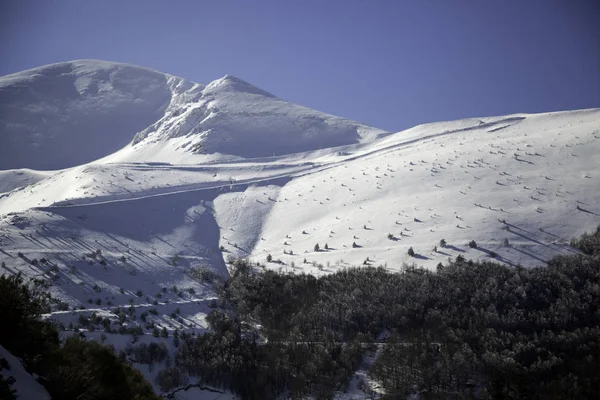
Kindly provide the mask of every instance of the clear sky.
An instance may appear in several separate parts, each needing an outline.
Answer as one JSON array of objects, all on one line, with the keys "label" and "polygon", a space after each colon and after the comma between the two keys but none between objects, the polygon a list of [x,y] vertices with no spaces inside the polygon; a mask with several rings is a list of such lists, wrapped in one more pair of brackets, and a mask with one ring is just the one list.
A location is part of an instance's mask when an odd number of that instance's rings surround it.
[{"label": "clear sky", "polygon": [[214,0],[210,1],[148,0],[3,0],[0,4],[0,75],[55,62],[89,58],[130,63],[153,68],[202,83],[207,83],[226,74],[235,75],[282,98],[319,110],[354,119],[385,129],[397,131],[420,123],[471,117],[600,107],[600,1],[596,0],[355,0]]}]

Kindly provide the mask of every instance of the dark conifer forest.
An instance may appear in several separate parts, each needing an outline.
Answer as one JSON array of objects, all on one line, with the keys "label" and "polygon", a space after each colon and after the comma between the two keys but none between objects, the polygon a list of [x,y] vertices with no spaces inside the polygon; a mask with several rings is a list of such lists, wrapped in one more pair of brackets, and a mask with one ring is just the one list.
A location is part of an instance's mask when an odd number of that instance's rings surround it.
[{"label": "dark conifer forest", "polygon": [[[177,368],[205,383],[230,390],[247,399],[272,398],[285,393],[294,398],[310,395],[330,399],[336,391],[343,391],[366,353],[374,353],[378,357],[368,372],[370,377],[382,383],[388,398],[401,398],[417,390],[425,398],[564,399],[597,399],[600,379],[600,234],[599,230],[572,242],[583,253],[553,258],[547,266],[530,269],[509,267],[493,262],[472,262],[459,258],[433,271],[410,267],[399,273],[391,273],[382,268],[352,268],[319,278],[308,275],[285,275],[270,271],[256,273],[251,265],[241,260],[236,262],[231,279],[223,286],[223,309],[213,311],[209,319],[214,333],[183,340],[176,358]],[[390,332],[384,341],[381,332]]]}]

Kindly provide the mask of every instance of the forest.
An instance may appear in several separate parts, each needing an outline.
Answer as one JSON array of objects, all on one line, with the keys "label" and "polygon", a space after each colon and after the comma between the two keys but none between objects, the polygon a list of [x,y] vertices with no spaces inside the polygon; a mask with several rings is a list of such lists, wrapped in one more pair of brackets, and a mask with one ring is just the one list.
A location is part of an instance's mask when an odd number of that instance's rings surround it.
[{"label": "forest", "polygon": [[[459,257],[434,271],[408,266],[400,273],[390,273],[382,267],[351,268],[319,278],[309,275],[283,274],[271,271],[255,273],[255,267],[242,260],[236,261],[231,278],[223,287],[221,307],[208,317],[213,332],[196,338],[188,337],[183,340],[176,357],[176,367],[184,374],[199,378],[202,383],[230,390],[245,399],[275,398],[283,393],[295,399],[310,395],[319,398],[333,398],[335,391],[344,391],[352,374],[360,365],[365,354],[377,352],[378,356],[369,371],[369,376],[382,384],[388,398],[401,398],[418,391],[423,398],[564,399],[596,399],[600,383],[600,229],[571,242],[583,253],[556,257],[545,266],[531,269],[508,267],[491,261],[475,262]],[[382,332],[390,332],[385,340],[378,338]]]},{"label": "forest", "polygon": [[[535,268],[508,267],[492,261],[474,262],[460,257],[432,271],[406,265],[401,272],[391,272],[382,267],[349,268],[318,278],[311,275],[266,271],[241,259],[234,262],[230,279],[221,284],[221,300],[207,318],[211,331],[195,337],[184,332],[174,338],[179,346],[173,363],[159,373],[159,386],[166,392],[190,382],[229,391],[244,399],[306,398],[331,399],[337,393],[345,391],[355,371],[363,365],[366,354],[375,356],[367,375],[382,386],[388,399],[403,398],[417,391],[423,399],[454,398],[509,399],[596,399],[600,378],[600,227],[596,232],[584,235],[570,244],[582,252],[553,258],[546,266]],[[36,373],[54,399],[158,399],[145,379],[111,348],[73,335],[60,345],[57,327],[39,317],[47,310],[50,299],[43,281],[25,282],[21,276],[1,276],[0,281],[0,317],[5,328],[0,331],[0,344],[23,360],[28,371]],[[0,378],[1,398],[15,398],[9,381]],[[163,357],[164,349],[154,346],[155,357]]]}]

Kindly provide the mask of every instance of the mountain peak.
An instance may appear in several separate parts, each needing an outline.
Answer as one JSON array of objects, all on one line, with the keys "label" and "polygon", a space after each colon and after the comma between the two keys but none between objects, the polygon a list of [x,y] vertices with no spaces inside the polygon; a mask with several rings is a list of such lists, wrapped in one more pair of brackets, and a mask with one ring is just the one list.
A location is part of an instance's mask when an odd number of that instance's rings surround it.
[{"label": "mountain peak", "polygon": [[213,91],[217,92],[237,92],[246,93],[265,96],[274,98],[276,96],[257,87],[239,78],[232,75],[227,74],[221,78],[213,81],[206,87],[206,93],[209,93]]},{"label": "mountain peak", "polygon": [[[233,75],[226,75],[205,86],[154,70],[125,64],[93,60],[75,60],[41,67],[0,78],[0,169],[26,168],[52,170],[72,167],[113,155],[112,161],[133,156],[140,161],[156,160],[157,154],[163,154],[170,163],[179,157],[201,159],[221,156],[250,158],[297,153],[370,141],[387,132],[353,121],[340,118],[285,101]],[[129,149],[148,138],[152,138],[131,153]],[[152,144],[160,141],[159,149]]]}]

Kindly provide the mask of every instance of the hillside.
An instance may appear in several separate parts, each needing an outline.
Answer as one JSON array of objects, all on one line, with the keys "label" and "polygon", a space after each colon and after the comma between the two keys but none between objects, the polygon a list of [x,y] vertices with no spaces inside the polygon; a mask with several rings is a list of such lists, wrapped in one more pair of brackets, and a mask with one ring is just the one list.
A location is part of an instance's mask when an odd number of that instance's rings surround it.
[{"label": "hillside", "polygon": [[[289,103],[230,75],[204,86],[143,68],[95,61],[80,61],[43,67],[0,78],[0,185],[0,258],[5,272],[45,278],[53,283],[51,291],[61,302],[52,316],[67,324],[79,325],[94,313],[113,322],[108,342],[125,345],[119,333],[121,313],[126,309],[138,317],[145,312],[148,323],[128,319],[129,327],[139,324],[149,341],[155,327],[172,332],[204,332],[215,299],[214,278],[228,276],[228,259],[242,257],[267,268],[290,273],[329,274],[350,266],[383,265],[392,272],[412,263],[432,269],[449,258],[491,259],[513,266],[543,266],[553,255],[578,253],[568,245],[571,239],[600,225],[600,109],[478,118],[427,124],[393,134]],[[153,378],[157,371],[143,371]]]}]

